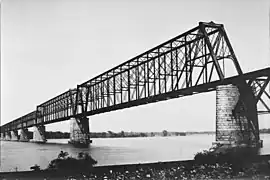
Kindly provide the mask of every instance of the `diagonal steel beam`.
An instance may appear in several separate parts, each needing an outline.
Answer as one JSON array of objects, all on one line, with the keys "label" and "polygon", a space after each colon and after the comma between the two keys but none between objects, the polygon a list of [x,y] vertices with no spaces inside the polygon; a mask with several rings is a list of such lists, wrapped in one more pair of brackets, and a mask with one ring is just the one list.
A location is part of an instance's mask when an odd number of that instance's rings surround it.
[{"label": "diagonal steel beam", "polygon": [[205,29],[205,24],[200,22],[199,26],[201,31],[204,35],[204,38],[206,43],[211,55],[212,59],[213,59],[216,70],[220,79],[224,79],[224,77],[223,73],[219,64],[215,53],[214,54],[214,49],[211,44],[207,33]]}]

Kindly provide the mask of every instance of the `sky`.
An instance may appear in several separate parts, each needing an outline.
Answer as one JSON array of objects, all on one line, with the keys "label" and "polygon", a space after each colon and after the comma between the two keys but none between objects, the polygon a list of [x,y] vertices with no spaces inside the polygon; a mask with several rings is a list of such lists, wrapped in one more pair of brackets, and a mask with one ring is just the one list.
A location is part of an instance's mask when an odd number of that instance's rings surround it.
[{"label": "sky", "polygon": [[[244,72],[256,70],[270,66],[269,39],[269,1],[261,0],[166,0],[81,0],[1,0],[1,124],[4,124],[35,110],[36,106],[52,98],[69,89],[74,87],[111,68],[198,25],[199,21],[223,23],[241,67]],[[200,131],[215,130],[216,104],[215,91],[171,100],[107,113],[97,115],[89,117],[90,131],[151,131],[161,131],[165,129],[171,131]],[[46,130],[69,132],[69,121],[46,125]],[[270,128],[270,115],[259,116],[259,123],[261,128]]]}]

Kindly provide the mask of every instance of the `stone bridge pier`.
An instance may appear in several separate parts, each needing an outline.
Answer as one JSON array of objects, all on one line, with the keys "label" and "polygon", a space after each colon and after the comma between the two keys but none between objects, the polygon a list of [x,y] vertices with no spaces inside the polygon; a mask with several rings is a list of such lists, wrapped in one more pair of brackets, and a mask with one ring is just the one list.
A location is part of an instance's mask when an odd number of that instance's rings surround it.
[{"label": "stone bridge pier", "polygon": [[43,125],[36,125],[38,126],[34,126],[33,129],[33,140],[31,141],[35,142],[40,143],[45,143],[47,141],[45,135],[45,126]]},{"label": "stone bridge pier", "polygon": [[11,139],[11,135],[10,131],[6,132],[5,133],[5,138],[3,139],[10,141]]},{"label": "stone bridge pier", "polygon": [[70,121],[70,139],[69,143],[75,145],[75,146],[88,147],[88,146],[92,141],[90,140],[89,123],[87,116],[82,118],[71,118]]},{"label": "stone bridge pier", "polygon": [[11,136],[11,140],[14,141],[18,141],[19,137],[18,136],[18,131],[17,130],[13,130],[10,132]]},{"label": "stone bridge pier", "polygon": [[23,129],[20,130],[19,141],[24,142],[28,142],[29,140],[28,133],[29,133],[27,128]]},{"label": "stone bridge pier", "polygon": [[[240,88],[234,85],[222,85],[217,87],[216,92],[216,143],[224,145],[231,146],[247,145],[258,146],[256,145],[262,146],[261,142],[259,139],[258,128],[258,123],[257,110],[250,108],[248,113],[251,113],[252,116],[248,116],[245,111],[245,107],[241,106],[241,102],[246,101],[242,98],[248,98],[243,96]],[[236,106],[239,106],[243,113],[235,113]],[[251,103],[255,103],[250,101],[250,96],[248,101],[245,102]],[[241,91],[241,96],[239,95]],[[240,106],[238,105],[240,101]],[[247,91],[247,89],[244,90]],[[252,119],[249,118],[252,117]]]},{"label": "stone bridge pier", "polygon": [[3,140],[5,139],[5,134],[3,133],[1,133],[1,138],[0,136],[1,140]]}]

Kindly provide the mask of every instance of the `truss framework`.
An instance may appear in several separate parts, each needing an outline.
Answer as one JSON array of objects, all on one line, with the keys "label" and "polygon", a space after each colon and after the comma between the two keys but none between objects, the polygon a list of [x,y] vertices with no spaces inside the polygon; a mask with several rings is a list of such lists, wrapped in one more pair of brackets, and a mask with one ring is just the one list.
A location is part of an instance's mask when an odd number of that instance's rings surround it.
[{"label": "truss framework", "polygon": [[[267,110],[257,112],[262,113],[270,113],[269,108],[261,97],[266,94],[266,98],[269,98],[269,94],[264,90],[269,82],[269,68],[251,73],[243,74],[227,35],[222,24],[208,23],[200,22],[198,26],[182,34],[123,63],[118,66],[99,75],[77,86],[77,88],[69,90],[60,95],[37,106],[37,110],[15,120],[3,126],[4,131],[29,127],[34,125],[45,124],[67,120],[72,117],[81,118],[92,115],[159,101],[209,91],[213,91],[217,85],[233,83],[240,84],[246,84],[252,88],[257,99],[256,103],[261,102]],[[225,70],[224,61],[231,61],[237,73],[235,77],[226,77]]]}]

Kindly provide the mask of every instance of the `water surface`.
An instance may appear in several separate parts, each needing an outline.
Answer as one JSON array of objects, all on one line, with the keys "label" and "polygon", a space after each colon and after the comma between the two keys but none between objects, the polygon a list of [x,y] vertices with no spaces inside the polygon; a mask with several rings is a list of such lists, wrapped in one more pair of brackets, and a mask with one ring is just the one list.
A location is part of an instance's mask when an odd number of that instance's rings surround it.
[{"label": "water surface", "polygon": [[[49,139],[46,144],[40,144],[24,142],[1,141],[1,164],[0,171],[29,170],[30,167],[36,164],[40,165],[41,168],[46,168],[51,160],[57,157],[58,154],[61,150],[66,151],[75,158],[79,152],[89,152],[94,159],[98,161],[98,165],[103,165],[126,164],[152,162],[164,161],[187,160],[192,159],[197,152],[210,148],[215,139],[215,135],[207,135],[194,135],[170,137],[121,138],[92,138],[93,142],[89,148],[76,148],[67,143],[69,139]],[[261,154],[270,154],[270,134],[264,134],[260,136],[264,142],[264,146],[261,150]]]}]

